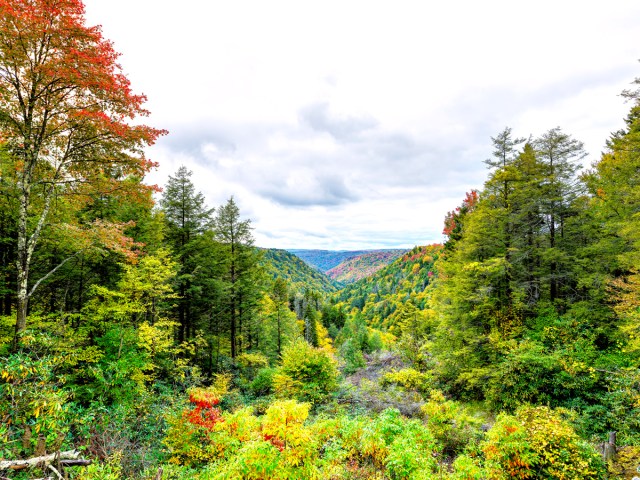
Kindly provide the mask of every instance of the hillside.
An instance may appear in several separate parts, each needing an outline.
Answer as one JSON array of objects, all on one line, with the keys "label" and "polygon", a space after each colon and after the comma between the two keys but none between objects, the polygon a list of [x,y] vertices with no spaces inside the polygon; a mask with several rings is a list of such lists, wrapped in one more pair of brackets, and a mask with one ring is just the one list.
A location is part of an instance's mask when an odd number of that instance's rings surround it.
[{"label": "hillside", "polygon": [[366,277],[368,277],[391,263],[405,252],[405,250],[394,250],[392,251],[376,251],[357,256],[346,260],[326,272],[327,276],[345,285],[353,283]]},{"label": "hillside", "polygon": [[323,273],[311,267],[306,263],[295,255],[285,250],[275,249],[263,249],[264,254],[262,263],[271,279],[279,277],[284,279],[296,290],[301,292],[308,288],[318,291],[327,293],[331,293],[337,291],[337,284],[331,279]]},{"label": "hillside", "polygon": [[337,251],[327,250],[288,249],[292,253],[314,267],[325,273],[346,261],[362,255],[379,252],[399,252],[400,255],[406,250],[398,249],[359,250],[350,251],[344,250]]},{"label": "hillside", "polygon": [[308,264],[321,271],[326,272],[337,266],[341,263],[351,258],[367,253],[365,250],[353,251],[312,250],[302,249],[291,249],[287,250],[301,259]]},{"label": "hillside", "polygon": [[353,283],[336,293],[335,298],[336,302],[341,303],[349,309],[356,308],[361,311],[368,324],[375,327],[388,328],[395,325],[406,308],[407,301],[411,299],[411,304],[421,310],[425,307],[426,296],[425,289],[430,282],[430,278],[435,275],[434,264],[444,247],[440,245],[419,246],[406,253],[389,265],[381,269],[371,276]]}]

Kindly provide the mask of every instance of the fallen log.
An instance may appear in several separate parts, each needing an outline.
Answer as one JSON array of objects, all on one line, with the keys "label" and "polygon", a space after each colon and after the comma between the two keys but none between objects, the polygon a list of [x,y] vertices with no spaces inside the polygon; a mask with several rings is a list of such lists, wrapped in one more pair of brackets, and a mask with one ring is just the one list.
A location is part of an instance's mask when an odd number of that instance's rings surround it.
[{"label": "fallen log", "polygon": [[81,459],[80,456],[81,452],[74,450],[68,450],[70,451],[58,452],[47,455],[40,456],[25,460],[8,460],[0,461],[0,471],[9,470],[20,470],[34,467],[40,465],[48,465],[54,462],[59,462],[60,466],[85,466],[91,464],[91,460]]}]

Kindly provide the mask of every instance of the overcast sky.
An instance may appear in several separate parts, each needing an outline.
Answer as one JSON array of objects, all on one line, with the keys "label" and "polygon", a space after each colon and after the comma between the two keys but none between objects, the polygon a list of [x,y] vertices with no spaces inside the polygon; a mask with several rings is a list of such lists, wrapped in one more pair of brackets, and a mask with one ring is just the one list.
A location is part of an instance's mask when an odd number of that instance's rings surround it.
[{"label": "overcast sky", "polygon": [[85,0],[88,24],[101,24],[105,37],[113,41],[135,91],[146,94],[152,115],[147,123],[171,132],[148,151],[150,157],[161,165],[147,180],[162,186],[181,164],[193,171],[193,181],[212,207],[222,204],[233,194],[245,218],[251,218],[257,245],[265,247],[347,249],[408,247],[441,241],[444,214],[456,207],[469,189],[481,188],[487,173],[483,160],[491,155],[491,138],[509,125],[517,136],[537,136],[556,125],[585,143],[589,155],[587,165],[597,159],[610,132],[621,128],[629,107],[619,95],[640,72],[640,4],[639,0],[584,1],[405,1],[153,0]]}]

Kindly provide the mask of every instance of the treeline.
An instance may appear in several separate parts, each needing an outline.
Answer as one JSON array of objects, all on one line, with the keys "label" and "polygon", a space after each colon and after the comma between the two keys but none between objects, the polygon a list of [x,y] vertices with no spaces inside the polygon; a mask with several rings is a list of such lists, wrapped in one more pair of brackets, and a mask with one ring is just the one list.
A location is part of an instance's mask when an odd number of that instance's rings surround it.
[{"label": "treeline", "polygon": [[309,289],[326,294],[334,292],[338,289],[336,283],[326,275],[312,267],[295,255],[285,250],[277,249],[263,249],[262,263],[267,271],[267,275],[273,278],[282,278],[287,281],[290,287],[295,291],[302,292]]},{"label": "treeline", "polygon": [[[28,303],[31,316],[58,318],[75,329],[77,324],[82,323],[90,344],[113,328],[139,329],[143,325],[163,330],[162,335],[171,339],[184,350],[189,344],[190,360],[210,374],[218,369],[225,357],[235,358],[245,352],[258,351],[270,357],[297,333],[297,320],[318,319],[323,291],[335,289],[326,277],[308,268],[293,255],[254,248],[250,220],[243,220],[233,198],[216,209],[207,206],[202,194],[196,191],[191,179],[191,172],[182,166],[168,181],[156,208],[149,195],[136,204],[115,194],[99,198],[80,211],[55,211],[56,216],[76,217],[66,225],[56,224],[43,232],[41,247],[36,250],[31,275],[39,285]],[[11,317],[15,301],[16,225],[6,214],[2,226],[2,239],[9,247],[2,252],[5,262],[0,271],[3,284],[4,314]],[[102,239],[100,247],[81,249],[73,241],[65,241],[59,230],[78,228],[74,224],[92,224],[97,221],[119,226],[118,237]],[[16,198],[11,196],[9,182],[4,182],[2,213],[15,211]],[[101,321],[90,327],[85,320],[87,315],[101,317]],[[12,332],[7,327],[2,338],[8,343]],[[114,248],[112,241],[120,242]]]},{"label": "treeline", "polygon": [[[453,397],[467,401],[484,401],[493,411],[513,411],[524,403],[567,408],[579,414],[576,421],[585,435],[601,435],[615,430],[626,443],[639,441],[638,385],[640,360],[638,310],[638,224],[640,153],[639,91],[625,93],[634,104],[624,129],[613,134],[601,159],[590,169],[580,174],[580,162],[585,155],[582,143],[555,127],[537,138],[516,138],[508,127],[493,138],[494,154],[486,163],[491,172],[482,190],[470,192],[459,207],[447,215],[444,232],[447,236],[442,257],[436,262],[434,284],[427,290],[422,321],[417,329],[423,351],[440,385]],[[407,332],[414,340],[417,332]]]}]

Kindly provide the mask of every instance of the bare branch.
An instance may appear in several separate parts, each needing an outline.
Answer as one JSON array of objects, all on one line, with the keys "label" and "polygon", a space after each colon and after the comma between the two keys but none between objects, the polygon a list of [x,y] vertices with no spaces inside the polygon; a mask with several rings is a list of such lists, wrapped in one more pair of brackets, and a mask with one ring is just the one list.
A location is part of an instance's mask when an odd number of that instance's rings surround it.
[{"label": "bare branch", "polygon": [[82,251],[82,249],[65,259],[36,282],[28,294],[29,299],[41,283],[51,276],[61,267],[70,260],[78,256]]}]

